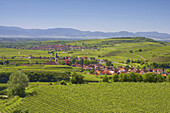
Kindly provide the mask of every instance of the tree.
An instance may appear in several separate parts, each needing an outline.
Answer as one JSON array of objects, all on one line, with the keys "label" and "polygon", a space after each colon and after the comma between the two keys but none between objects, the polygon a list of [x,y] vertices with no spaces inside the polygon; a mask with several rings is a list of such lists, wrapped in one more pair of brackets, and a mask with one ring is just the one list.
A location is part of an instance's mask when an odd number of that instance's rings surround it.
[{"label": "tree", "polygon": [[166,77],[166,81],[169,82],[170,82],[170,75],[167,75]]},{"label": "tree", "polygon": [[61,83],[59,84],[63,85],[67,85],[67,83],[63,80],[59,82]]},{"label": "tree", "polygon": [[141,74],[137,74],[137,82],[142,82],[143,80],[143,78]]},{"label": "tree", "polygon": [[128,52],[133,53],[133,51],[131,50]]},{"label": "tree", "polygon": [[8,60],[4,62],[7,64],[9,64],[9,60]]},{"label": "tree", "polygon": [[25,96],[25,88],[28,86],[29,80],[27,75],[21,71],[17,71],[17,72],[11,74],[9,78],[8,85],[8,95],[9,97],[17,95],[21,97]]},{"label": "tree", "polygon": [[4,62],[0,61],[0,65],[3,65],[3,63]]},{"label": "tree", "polygon": [[106,64],[106,66],[111,66],[111,62],[109,61],[107,61]]},{"label": "tree", "polygon": [[128,75],[126,73],[122,73],[123,75],[123,82],[127,82],[128,80]]},{"label": "tree", "polygon": [[130,63],[130,59],[127,59],[126,62],[126,64]]},{"label": "tree", "polygon": [[119,75],[117,73],[113,75],[113,82],[118,82],[119,78]]},{"label": "tree", "polygon": [[145,82],[155,82],[155,78],[156,74],[152,73],[145,73],[143,76],[144,83]]},{"label": "tree", "polygon": [[84,82],[83,78],[85,78],[80,74],[78,74],[74,72],[73,73],[71,76],[71,83],[74,84],[83,84]]},{"label": "tree", "polygon": [[139,52],[142,52],[142,49],[139,49]]},{"label": "tree", "polygon": [[109,82],[109,80],[107,76],[105,75],[104,79],[103,77],[103,82]]},{"label": "tree", "polygon": [[137,77],[136,73],[132,72],[131,71],[128,75],[128,78],[129,82],[137,82]]},{"label": "tree", "polygon": [[74,57],[72,60],[72,64],[73,64],[77,61],[76,60]]},{"label": "tree", "polygon": [[155,82],[164,82],[165,80],[165,79],[161,74],[157,74],[155,77]]},{"label": "tree", "polygon": [[164,72],[166,73],[170,73],[170,69],[168,69]]}]

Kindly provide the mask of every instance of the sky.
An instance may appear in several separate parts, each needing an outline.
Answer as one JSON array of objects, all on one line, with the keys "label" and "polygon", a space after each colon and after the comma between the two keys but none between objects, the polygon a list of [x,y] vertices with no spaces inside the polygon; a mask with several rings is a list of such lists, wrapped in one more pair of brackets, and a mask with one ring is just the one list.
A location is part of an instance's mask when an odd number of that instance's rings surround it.
[{"label": "sky", "polygon": [[152,31],[156,31],[164,33],[170,33],[170,0],[0,0],[0,26],[15,26],[29,29],[31,28],[35,29],[37,28],[41,29],[52,28],[73,28],[85,31],[93,31],[114,32],[123,31],[136,32],[141,31],[145,32]]}]

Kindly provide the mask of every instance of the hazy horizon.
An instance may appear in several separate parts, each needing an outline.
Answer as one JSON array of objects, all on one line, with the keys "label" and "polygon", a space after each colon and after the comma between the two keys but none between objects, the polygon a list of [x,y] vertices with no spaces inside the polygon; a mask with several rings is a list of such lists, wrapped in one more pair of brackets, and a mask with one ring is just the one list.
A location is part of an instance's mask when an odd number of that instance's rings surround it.
[{"label": "hazy horizon", "polygon": [[134,0],[87,0],[85,1],[75,0],[28,0],[30,1],[23,0],[0,0],[0,16],[1,14],[0,22],[0,26],[11,26],[20,27],[26,29],[37,29],[60,28],[70,28],[77,29],[82,31],[86,31],[117,32],[121,31],[136,32],[151,32],[156,31],[162,33],[166,33],[170,34],[170,25],[167,23],[170,23],[170,0],[144,0],[140,1]]},{"label": "hazy horizon", "polygon": [[[113,31],[109,32],[105,31],[101,31],[89,30],[81,30],[77,28],[70,28],[72,27],[68,28],[69,29],[73,29],[83,31],[96,32],[101,32],[108,33],[121,32],[127,32],[131,33],[144,32],[152,32],[165,33],[165,32],[151,31],[138,31],[134,32],[130,31]],[[42,30],[53,29],[59,28],[68,29],[65,27],[60,27],[46,28],[26,28],[18,26],[2,26],[3,27],[16,27],[24,29],[38,29]],[[170,34],[170,33],[166,33],[166,34]],[[1,27],[1,24],[0,26]]]}]

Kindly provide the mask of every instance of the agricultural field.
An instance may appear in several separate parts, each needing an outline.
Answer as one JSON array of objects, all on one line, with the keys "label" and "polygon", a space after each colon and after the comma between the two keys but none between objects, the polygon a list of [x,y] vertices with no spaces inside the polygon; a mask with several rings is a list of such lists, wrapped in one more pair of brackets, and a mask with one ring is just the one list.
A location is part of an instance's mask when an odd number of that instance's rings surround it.
[{"label": "agricultural field", "polygon": [[[107,74],[99,75],[95,73],[91,73],[91,70],[83,70],[83,68],[70,65],[49,65],[48,62],[54,62],[55,53],[63,60],[64,57],[68,57],[72,60],[76,57],[86,57],[98,59],[106,59],[109,61],[113,61],[113,67],[118,69],[118,66],[124,66],[131,65],[135,67],[141,67],[145,65],[152,67],[157,65],[166,67],[169,66],[170,60],[170,43],[156,41],[142,37],[129,37],[125,38],[96,39],[88,40],[62,41],[35,41],[17,42],[12,45],[9,43],[0,43],[0,78],[0,113],[21,112],[28,112],[32,113],[43,112],[88,112],[92,113],[99,112],[154,112],[170,112],[170,83],[165,82],[165,76],[162,83],[126,82],[121,82],[122,77],[127,77],[120,74],[119,81],[114,83],[112,79],[113,75],[107,75],[110,83],[104,83],[103,80]],[[15,96],[10,98],[7,97],[7,84],[10,74],[19,70],[22,70],[28,77],[30,82],[28,87],[26,89],[26,96],[24,97]],[[47,46],[49,45],[71,45],[81,48],[61,51],[55,51],[54,49],[32,50],[29,48],[43,46]],[[75,84],[71,83],[72,75],[75,72],[82,77],[85,84]],[[67,85],[60,85],[62,80],[65,80]],[[134,62],[126,63],[127,59],[133,60]],[[107,63],[100,63],[106,67]],[[164,77],[153,75],[156,77]],[[139,64],[135,61],[140,61]],[[30,56],[35,58],[29,58]]]},{"label": "agricultural field", "polygon": [[3,72],[14,72],[20,69],[21,70],[24,72],[63,72],[67,71],[80,70],[80,68],[68,66],[69,65],[32,65],[28,66],[0,66],[0,71]]},{"label": "agricultural field", "polygon": [[26,91],[31,94],[23,98],[17,97],[17,96],[13,98],[8,100],[2,99],[0,105],[2,106],[0,110],[3,113],[15,111],[30,112],[30,113],[53,112],[76,112],[74,113],[80,112],[87,112],[92,113],[97,112],[101,113],[106,112],[152,112],[156,113],[161,112],[167,113],[170,112],[170,97],[169,99],[170,91],[170,84],[168,83],[130,83],[95,83],[79,85],[44,85],[30,84]]},{"label": "agricultural field", "polygon": [[[53,52],[58,53],[59,56],[63,57],[67,56],[68,57],[85,57],[83,56],[89,57],[93,57],[101,59],[107,59],[111,61],[118,62],[124,62],[128,59],[135,60],[148,60],[151,62],[170,62],[170,43],[155,41],[150,39],[137,37],[134,37],[130,38],[121,38],[101,39],[82,40],[72,41],[40,41],[36,43],[39,43],[31,46],[33,46],[54,45],[64,44],[67,45],[71,45],[79,47],[86,47],[89,49],[76,49],[69,51],[55,51]],[[33,64],[37,62],[36,61],[39,63],[45,63],[49,61],[50,60],[32,59],[27,59],[23,57],[27,57],[31,56],[38,57],[55,57],[52,55],[47,53],[52,50],[33,50],[25,49],[19,48],[21,49],[7,48],[0,48],[0,55],[1,57],[5,56],[7,58],[3,59],[0,59],[2,61],[9,59],[11,63],[15,63],[20,62]],[[24,56],[22,57],[17,57],[14,59],[10,58],[14,56]],[[138,52],[140,48],[142,51]],[[133,52],[131,54],[130,50],[131,51]]]}]

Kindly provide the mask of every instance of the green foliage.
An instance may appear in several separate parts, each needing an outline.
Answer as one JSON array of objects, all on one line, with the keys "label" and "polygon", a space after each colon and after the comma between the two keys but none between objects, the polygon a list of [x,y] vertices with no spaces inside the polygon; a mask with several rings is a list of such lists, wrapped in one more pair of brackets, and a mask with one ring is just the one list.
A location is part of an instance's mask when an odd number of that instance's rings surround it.
[{"label": "green foliage", "polygon": [[133,53],[133,51],[131,50],[128,52]]},{"label": "green foliage", "polygon": [[126,64],[130,63],[130,59],[127,59],[126,62]]},{"label": "green foliage", "polygon": [[142,82],[143,80],[143,78],[141,74],[136,74],[137,77],[136,78],[137,82]]},{"label": "green foliage", "polygon": [[61,83],[59,84],[63,85],[67,85],[67,83],[63,80],[59,82]]},{"label": "green foliage", "polygon": [[111,66],[111,62],[110,61],[106,61],[106,66]]},{"label": "green foliage", "polygon": [[17,95],[21,97],[25,96],[25,89],[28,85],[29,80],[27,76],[28,75],[24,75],[26,74],[20,71],[18,71],[10,75],[8,83],[8,95],[9,97]]},{"label": "green foliage", "polygon": [[117,73],[113,75],[113,82],[143,82],[141,81],[148,82],[164,82],[165,80],[165,79],[161,74],[157,74],[157,75],[153,73],[146,73],[143,75],[137,73],[131,72],[129,74],[121,73],[122,74],[117,74]]},{"label": "green foliage", "polygon": [[[57,85],[47,86],[43,85],[41,86],[37,86],[33,89],[37,91],[37,95],[30,96],[25,98],[23,102],[17,106],[16,107],[17,110],[26,111],[24,110],[29,110],[30,113],[39,113],[37,112],[44,113],[51,113],[55,112],[68,113],[74,112],[89,113],[87,112],[94,113],[114,113],[114,112],[118,113],[122,112],[126,113],[141,112],[146,113],[144,112],[163,113],[168,113],[170,104],[169,97],[169,92],[168,92],[170,85],[169,83],[136,83],[130,82],[132,83],[113,83],[107,84],[103,83],[76,85],[68,85],[64,86],[60,85],[56,86]],[[9,112],[11,112],[15,109],[5,109]]]},{"label": "green foliage", "polygon": [[142,49],[139,49],[139,52],[142,52]]},{"label": "green foliage", "polygon": [[168,69],[164,72],[166,73],[170,73],[170,69]]},{"label": "green foliage", "polygon": [[118,82],[119,81],[119,77],[118,73],[117,73],[113,75],[113,82]]},{"label": "green foliage", "polygon": [[71,79],[70,80],[72,84],[83,84],[84,82],[83,78],[84,78],[82,75],[75,72],[73,72],[71,76]]},{"label": "green foliage", "polygon": [[128,75],[128,81],[131,82],[137,82],[137,77],[136,73],[132,72],[131,71]]},{"label": "green foliage", "polygon": [[152,73],[145,73],[143,76],[144,83],[145,82],[157,82],[156,79],[156,74]]},{"label": "green foliage", "polygon": [[104,78],[103,77],[103,82],[109,82],[109,79],[106,74]]},{"label": "green foliage", "polygon": [[168,82],[170,82],[170,75],[167,75],[166,80]]}]

